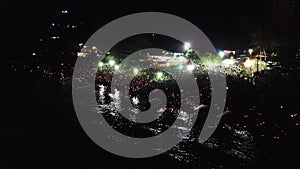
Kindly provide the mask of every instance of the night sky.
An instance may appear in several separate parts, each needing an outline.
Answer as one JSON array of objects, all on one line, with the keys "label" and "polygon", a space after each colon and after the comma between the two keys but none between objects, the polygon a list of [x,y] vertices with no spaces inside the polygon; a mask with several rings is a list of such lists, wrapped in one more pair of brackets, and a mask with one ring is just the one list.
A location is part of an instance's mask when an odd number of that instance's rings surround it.
[{"label": "night sky", "polygon": [[45,26],[55,19],[57,12],[66,9],[70,12],[75,22],[82,22],[88,25],[86,31],[83,36],[87,38],[99,28],[109,22],[122,16],[138,12],[153,11],[164,12],[177,15],[190,21],[199,27],[211,40],[217,48],[227,48],[231,49],[242,48],[247,48],[249,44],[249,33],[259,27],[265,32],[284,29],[284,36],[292,37],[293,44],[299,42],[299,11],[300,1],[296,2],[291,23],[277,23],[277,19],[274,15],[274,0],[268,0],[262,1],[258,0],[248,1],[198,1],[200,2],[187,1],[167,3],[162,4],[160,1],[146,1],[134,2],[124,1],[120,2],[114,1],[97,1],[91,2],[85,1],[55,0],[53,1],[18,1],[6,1],[1,4],[1,27],[3,35],[1,36],[4,47],[14,45],[18,46],[26,44],[34,38],[38,37]]}]

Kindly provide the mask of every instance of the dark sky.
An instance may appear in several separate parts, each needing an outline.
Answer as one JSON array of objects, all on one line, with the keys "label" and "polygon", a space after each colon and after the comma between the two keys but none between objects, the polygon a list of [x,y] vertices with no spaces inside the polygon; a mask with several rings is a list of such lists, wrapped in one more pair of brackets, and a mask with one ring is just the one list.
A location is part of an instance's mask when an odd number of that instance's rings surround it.
[{"label": "dark sky", "polygon": [[[224,48],[230,46],[233,48],[243,46],[249,43],[249,32],[258,25],[268,28],[273,24],[274,20],[273,12],[274,0],[259,0],[221,1],[213,0],[193,2],[194,1],[187,1],[167,3],[162,4],[161,1],[145,1],[133,2],[125,1],[119,2],[110,0],[105,2],[101,0],[92,2],[81,0],[82,1],[68,0],[35,1],[16,1],[14,0],[1,2],[1,15],[2,42],[6,42],[10,45],[15,43],[18,45],[24,43],[29,39],[34,37],[41,32],[42,27],[50,23],[55,17],[58,11],[65,9],[69,10],[74,16],[74,20],[79,20],[89,24],[90,30],[89,35],[106,23],[112,20],[125,15],[137,12],[152,11],[164,12],[177,15],[190,21],[199,27],[213,42],[218,47]],[[293,29],[296,30],[299,18],[299,2],[297,2],[295,12]]]}]

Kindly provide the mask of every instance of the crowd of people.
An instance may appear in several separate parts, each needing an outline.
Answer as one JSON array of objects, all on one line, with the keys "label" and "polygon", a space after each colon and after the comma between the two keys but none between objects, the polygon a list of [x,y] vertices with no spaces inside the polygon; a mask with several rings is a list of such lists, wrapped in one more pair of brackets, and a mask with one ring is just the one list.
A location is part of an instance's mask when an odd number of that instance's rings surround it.
[{"label": "crowd of people", "polygon": [[[251,140],[251,147],[254,143],[262,147],[268,147],[268,144],[289,138],[300,124],[300,120],[299,109],[296,104],[299,91],[298,87],[300,80],[298,76],[300,65],[295,63],[291,64],[287,62],[278,65],[270,70],[255,72],[254,76],[241,76],[237,70],[235,73],[222,72],[226,75],[227,88],[227,94],[226,105],[220,126],[221,130],[244,132],[249,133]],[[131,69],[120,66],[117,71],[114,66],[112,67],[106,66],[107,62],[104,62],[105,67],[100,67],[94,63],[95,68],[88,73],[86,67],[81,68],[82,72],[77,80],[81,86],[89,85],[87,79],[95,79],[96,87],[95,92],[99,105],[110,105],[109,109],[111,110],[112,97],[115,91],[110,89],[111,83],[115,81],[114,86],[124,87],[131,94],[128,99],[139,101],[140,107],[147,103],[148,90],[158,88],[165,92],[166,97],[169,102],[163,112],[175,112],[171,118],[178,116],[183,116],[184,112],[177,111],[180,97],[189,97],[182,94],[175,84],[177,83],[172,78],[163,72],[163,76],[168,78],[156,77],[157,71],[154,71],[152,76],[146,76],[145,70],[139,70],[137,74]],[[73,72],[73,66],[60,61],[57,66],[51,67],[51,65],[34,64],[34,66],[26,65],[19,61],[11,60],[9,66],[11,71],[15,73],[22,72],[43,78],[43,79],[53,81],[57,84],[66,84],[71,80],[71,76]],[[116,130],[122,131],[131,136],[145,137],[159,134],[167,129],[170,125],[172,121],[155,121],[156,125],[145,126],[139,127],[129,120],[121,126],[115,125]],[[209,70],[201,69],[194,69],[193,73],[199,89],[199,93],[200,103],[209,106],[211,99],[211,91],[210,80],[208,74]],[[247,156],[245,159],[253,159],[249,152],[242,152],[247,149],[237,151],[227,147],[229,152],[233,155],[239,153],[243,159],[242,153]],[[221,134],[217,134],[207,146],[215,145],[220,146],[219,138],[225,136]],[[109,115],[109,111],[103,113],[112,124],[117,124],[116,121],[121,119]],[[196,107],[200,105],[188,101],[198,98],[190,98],[179,103],[193,107]],[[177,71],[176,79],[183,79],[188,71]],[[123,131],[131,125],[141,134],[134,135],[134,131]],[[115,71],[126,72],[121,76],[113,76]],[[237,137],[230,135],[227,141],[229,142]],[[210,73],[226,70],[232,72],[227,67]],[[105,86],[105,90],[100,91],[100,85]],[[262,148],[259,151],[265,152],[267,148]],[[240,139],[241,145],[246,142]],[[128,78],[131,83],[127,86]],[[90,77],[96,73],[96,77]],[[166,122],[166,126],[160,125]],[[122,97],[122,93],[118,96]],[[147,105],[144,105],[147,110]]]}]

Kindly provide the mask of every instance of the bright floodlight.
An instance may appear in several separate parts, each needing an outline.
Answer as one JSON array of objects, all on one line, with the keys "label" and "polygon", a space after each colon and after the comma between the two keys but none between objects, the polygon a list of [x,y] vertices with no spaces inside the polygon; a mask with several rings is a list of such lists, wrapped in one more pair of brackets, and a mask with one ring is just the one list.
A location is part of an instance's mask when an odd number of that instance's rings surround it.
[{"label": "bright floodlight", "polygon": [[115,70],[119,70],[120,66],[118,65],[116,65],[114,66]]},{"label": "bright floodlight", "polygon": [[109,65],[112,66],[116,63],[115,62],[114,60],[109,60]]},{"label": "bright floodlight", "polygon": [[105,64],[103,62],[99,62],[98,65],[98,67],[101,67]]},{"label": "bright floodlight", "polygon": [[134,75],[137,75],[139,72],[138,68],[134,68],[133,71]]},{"label": "bright floodlight", "polygon": [[253,51],[253,49],[249,49],[248,51],[250,54],[251,55]]},{"label": "bright floodlight", "polygon": [[139,100],[138,97],[134,97],[133,96],[132,101],[135,106],[139,104]]},{"label": "bright floodlight", "polygon": [[191,45],[189,42],[185,42],[184,45],[185,50],[186,50],[190,49]]},{"label": "bright floodlight", "polygon": [[225,56],[225,52],[223,51],[219,51],[218,54],[220,58],[223,58]]},{"label": "bright floodlight", "polygon": [[163,77],[163,73],[161,72],[157,72],[156,77],[158,78],[156,79],[161,79]]},{"label": "bright floodlight", "polygon": [[195,67],[193,64],[189,64],[188,66],[187,64],[187,70],[192,71],[196,68]]}]

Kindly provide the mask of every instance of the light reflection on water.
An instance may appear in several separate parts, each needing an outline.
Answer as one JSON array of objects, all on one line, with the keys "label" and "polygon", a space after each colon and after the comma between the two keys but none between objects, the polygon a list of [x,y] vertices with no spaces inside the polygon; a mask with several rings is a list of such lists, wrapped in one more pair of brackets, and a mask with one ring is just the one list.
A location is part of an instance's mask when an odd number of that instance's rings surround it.
[{"label": "light reflection on water", "polygon": [[[254,138],[250,132],[245,128],[232,125],[225,124],[217,128],[216,133],[212,137],[202,144],[198,143],[195,135],[191,134],[186,137],[186,133],[190,131],[186,128],[179,126],[171,126],[176,128],[179,132],[178,137],[183,138],[183,141],[173,148],[165,153],[166,155],[175,159],[181,162],[186,163],[199,167],[203,166],[208,167],[225,168],[226,164],[231,162],[226,161],[224,166],[220,160],[217,164],[214,158],[215,154],[218,158],[228,156],[225,158],[233,159],[239,161],[239,165],[243,166],[254,161],[256,157],[254,153],[255,151],[255,143]],[[109,97],[111,98],[111,102],[107,104],[104,104],[104,100],[105,98],[104,94],[105,86],[100,86],[99,99],[100,97],[99,108],[99,112],[104,113],[108,111],[114,116],[117,117],[118,115],[116,112],[122,109],[121,105],[120,92],[116,90],[112,93],[109,93]],[[180,111],[177,118],[181,120],[185,123],[191,123],[189,115],[185,111]],[[149,127],[148,130],[154,134],[158,134],[162,132],[161,128],[153,128]],[[129,120],[135,122],[136,118],[134,115],[139,113],[139,111],[135,109],[130,110],[134,112]],[[164,110],[160,109],[157,109],[158,113],[160,113]],[[134,101],[138,104],[138,98]],[[122,128],[122,130],[127,130],[126,128]],[[209,155],[205,154],[209,151]],[[229,110],[226,111],[230,112]]]}]

